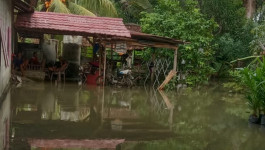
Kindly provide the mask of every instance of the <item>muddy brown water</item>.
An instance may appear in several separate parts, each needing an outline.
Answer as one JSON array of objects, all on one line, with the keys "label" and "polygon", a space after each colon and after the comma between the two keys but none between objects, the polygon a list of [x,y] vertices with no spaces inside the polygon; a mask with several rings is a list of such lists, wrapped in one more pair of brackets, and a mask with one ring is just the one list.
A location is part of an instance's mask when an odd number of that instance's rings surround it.
[{"label": "muddy brown water", "polygon": [[9,131],[9,140],[4,139],[10,149],[53,150],[90,150],[94,149],[151,150],[174,150],[178,149],[185,150],[244,150],[265,149],[265,127],[263,126],[248,124],[247,120],[249,113],[244,97],[240,94],[230,93],[219,85],[214,85],[209,87],[194,90],[188,89],[177,92],[166,92],[162,93],[156,92],[151,88],[137,87],[129,89],[127,88],[115,88],[107,87],[103,88],[87,86],[80,87],[76,84],[63,84],[56,86],[49,83],[36,83],[32,84],[28,83],[17,87],[12,87],[10,94],[10,107],[5,107],[10,113],[10,118]]}]

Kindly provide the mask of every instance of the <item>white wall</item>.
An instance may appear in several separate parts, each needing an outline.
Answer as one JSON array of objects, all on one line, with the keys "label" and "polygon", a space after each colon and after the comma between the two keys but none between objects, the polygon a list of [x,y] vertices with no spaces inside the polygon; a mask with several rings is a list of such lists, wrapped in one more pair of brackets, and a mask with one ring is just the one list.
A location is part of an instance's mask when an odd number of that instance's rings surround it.
[{"label": "white wall", "polygon": [[57,42],[54,40],[50,40],[48,41],[47,41],[43,43],[42,44],[42,48],[44,56],[45,60],[46,58],[46,63],[55,63],[56,61],[56,57],[57,51],[56,46],[57,48]]},{"label": "white wall", "polygon": [[12,33],[12,9],[11,0],[0,0],[0,25],[2,37],[4,39],[2,39],[5,46],[5,52],[6,57],[8,60],[8,65],[6,66],[4,58],[4,50],[2,45],[1,43],[1,48],[0,71],[0,94],[1,96],[3,92],[9,82],[11,71],[11,63],[12,43],[11,39]]},{"label": "white wall", "polygon": [[10,91],[9,91],[4,101],[0,103],[0,150],[3,150],[8,148],[9,146],[9,139],[10,123],[10,111],[11,113],[10,108],[11,110],[10,101]]}]

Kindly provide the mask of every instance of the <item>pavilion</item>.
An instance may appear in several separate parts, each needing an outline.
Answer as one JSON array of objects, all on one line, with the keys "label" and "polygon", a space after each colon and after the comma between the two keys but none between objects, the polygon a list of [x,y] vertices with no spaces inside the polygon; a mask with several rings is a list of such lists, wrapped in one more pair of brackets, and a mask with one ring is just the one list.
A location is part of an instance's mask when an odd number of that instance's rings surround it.
[{"label": "pavilion", "polygon": [[43,34],[66,35],[77,35],[85,37],[93,46],[93,41],[99,41],[101,46],[100,45],[101,58],[99,59],[100,67],[104,72],[104,77],[105,79],[106,61],[106,53],[105,53],[107,45],[111,45],[111,49],[115,48],[117,42],[121,42],[126,43],[127,50],[138,49],[142,49],[146,47],[159,48],[166,48],[171,49],[175,51],[174,58],[174,66],[172,70],[164,82],[158,89],[161,89],[176,75],[177,71],[177,51],[180,44],[185,44],[185,42],[179,40],[143,33],[134,25],[129,25],[125,26],[121,18],[95,17],[84,16],[69,14],[65,14],[46,12],[38,12],[22,12],[17,15],[17,19],[15,24],[15,28],[21,36],[26,37],[43,38]]}]

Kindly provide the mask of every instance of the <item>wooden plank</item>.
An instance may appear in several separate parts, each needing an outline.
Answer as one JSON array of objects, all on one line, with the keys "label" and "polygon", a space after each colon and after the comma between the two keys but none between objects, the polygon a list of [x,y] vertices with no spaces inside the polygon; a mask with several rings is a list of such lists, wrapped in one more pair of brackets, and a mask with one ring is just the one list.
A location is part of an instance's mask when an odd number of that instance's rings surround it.
[{"label": "wooden plank", "polygon": [[128,47],[133,46],[149,47],[163,48],[176,49],[177,47],[177,46],[172,44],[158,43],[159,42],[153,43],[142,43],[139,41],[129,41],[128,43],[127,41]]},{"label": "wooden plank", "polygon": [[106,55],[107,51],[106,53],[106,49],[104,46],[103,50],[104,56],[104,60],[103,73],[103,88],[105,86],[106,78],[106,68],[107,70],[106,66],[107,68],[106,63],[106,58],[107,56]]},{"label": "wooden plank", "polygon": [[177,72],[173,70],[171,70],[166,78],[163,83],[159,86],[158,90],[163,90],[167,83],[168,84],[169,83],[171,79],[175,76]]},{"label": "wooden plank", "polygon": [[163,99],[167,106],[167,107],[170,111],[169,117],[168,120],[170,128],[171,131],[173,128],[173,120],[174,106],[170,101],[168,97],[162,90],[158,90]]},{"label": "wooden plank", "polygon": [[173,70],[176,71],[177,71],[177,56],[178,48],[176,48],[174,54],[174,63]]},{"label": "wooden plank", "polygon": [[167,106],[167,107],[169,110],[175,107],[174,106],[173,104],[172,104],[167,96],[163,91],[159,90],[159,92]]}]

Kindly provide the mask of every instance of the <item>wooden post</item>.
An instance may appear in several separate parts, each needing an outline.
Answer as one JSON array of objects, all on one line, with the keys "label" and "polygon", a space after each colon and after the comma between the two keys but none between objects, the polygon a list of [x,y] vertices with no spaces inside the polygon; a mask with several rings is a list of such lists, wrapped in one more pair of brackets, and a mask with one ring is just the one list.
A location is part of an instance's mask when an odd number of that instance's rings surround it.
[{"label": "wooden post", "polygon": [[112,73],[113,69],[114,63],[113,60],[113,53],[114,49],[113,48],[114,46],[112,42],[111,47],[111,55],[110,68]]},{"label": "wooden post", "polygon": [[159,92],[163,99],[166,104],[167,107],[170,112],[168,120],[170,128],[171,131],[173,128],[173,118],[174,106],[170,101],[167,95],[161,90],[159,90]]},{"label": "wooden post", "polygon": [[114,46],[112,42],[111,47],[111,64],[113,60],[113,46]]},{"label": "wooden post", "polygon": [[105,86],[106,76],[106,56],[107,56],[106,52],[107,54],[106,50],[105,45],[102,50],[103,50],[104,56],[103,54],[104,59],[104,63],[103,72],[103,88]]},{"label": "wooden post", "polygon": [[152,60],[152,62],[154,65],[151,69],[150,67],[151,75],[151,82],[152,86],[153,86],[155,74],[155,60],[156,57],[155,52],[155,48],[151,48],[153,49]]},{"label": "wooden post", "polygon": [[174,55],[174,63],[173,70],[177,72],[177,58],[178,46],[175,50]]},{"label": "wooden post", "polygon": [[[99,51],[99,59],[98,57],[99,65],[99,76],[103,75],[102,74],[102,69],[101,71],[102,67],[102,49],[100,44]],[[101,83],[101,79],[99,77],[99,83]],[[94,59],[94,61],[95,61],[95,60]]]}]

